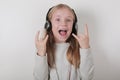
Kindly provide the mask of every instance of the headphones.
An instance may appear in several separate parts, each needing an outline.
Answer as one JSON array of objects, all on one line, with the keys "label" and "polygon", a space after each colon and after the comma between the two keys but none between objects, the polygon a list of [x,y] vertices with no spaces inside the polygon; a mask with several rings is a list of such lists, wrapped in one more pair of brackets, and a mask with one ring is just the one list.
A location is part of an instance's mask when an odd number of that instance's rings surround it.
[{"label": "headphones", "polygon": [[[51,7],[48,11],[46,15],[46,21],[44,27],[47,31],[50,31],[52,28],[52,26],[48,16],[50,12],[54,7]],[[73,23],[73,30],[72,30],[74,34],[75,32],[77,35],[78,28],[77,21],[77,17],[75,11],[72,9],[75,19]]]}]

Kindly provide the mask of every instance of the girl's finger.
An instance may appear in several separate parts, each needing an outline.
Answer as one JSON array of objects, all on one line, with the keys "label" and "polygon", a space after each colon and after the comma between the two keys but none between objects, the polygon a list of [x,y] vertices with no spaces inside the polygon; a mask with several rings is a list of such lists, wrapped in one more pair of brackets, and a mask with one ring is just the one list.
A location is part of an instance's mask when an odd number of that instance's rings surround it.
[{"label": "girl's finger", "polygon": [[85,35],[89,36],[88,29],[87,23],[85,26],[84,32],[85,30]]},{"label": "girl's finger", "polygon": [[36,43],[37,42],[39,41],[39,32],[40,32],[39,30],[36,34],[35,39]]},{"label": "girl's finger", "polygon": [[73,37],[79,41],[79,40],[78,36],[73,33],[72,32]]},{"label": "girl's finger", "polygon": [[46,43],[48,39],[48,35],[47,34],[44,40],[45,42]]}]

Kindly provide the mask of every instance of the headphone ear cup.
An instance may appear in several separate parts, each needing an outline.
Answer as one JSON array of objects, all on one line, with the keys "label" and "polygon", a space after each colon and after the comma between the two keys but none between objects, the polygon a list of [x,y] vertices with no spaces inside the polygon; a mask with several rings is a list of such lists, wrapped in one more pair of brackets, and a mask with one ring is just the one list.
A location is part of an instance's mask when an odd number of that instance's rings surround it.
[{"label": "headphone ear cup", "polygon": [[45,29],[47,29],[47,31],[50,27],[50,23],[51,22],[47,21],[45,23]]},{"label": "headphone ear cup", "polygon": [[75,28],[77,32],[78,30],[78,25],[79,24],[75,23]]}]

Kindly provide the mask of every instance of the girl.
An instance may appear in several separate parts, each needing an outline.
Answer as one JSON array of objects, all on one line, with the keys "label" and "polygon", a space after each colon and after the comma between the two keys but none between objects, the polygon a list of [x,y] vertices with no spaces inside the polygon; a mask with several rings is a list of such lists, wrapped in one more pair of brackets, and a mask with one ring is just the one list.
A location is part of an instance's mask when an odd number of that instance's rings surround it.
[{"label": "girl", "polygon": [[92,53],[91,55],[90,50],[89,39],[88,28],[86,24],[84,34],[81,34],[77,35],[77,18],[75,13],[73,9],[71,9],[68,5],[64,4],[59,4],[51,8],[50,9],[47,14],[45,28],[47,32],[47,34],[44,39],[39,39],[39,32],[36,34],[35,41],[36,46],[37,50],[36,58],[35,62],[34,77],[35,80],[94,80],[94,74],[93,76],[94,67],[92,57]]}]

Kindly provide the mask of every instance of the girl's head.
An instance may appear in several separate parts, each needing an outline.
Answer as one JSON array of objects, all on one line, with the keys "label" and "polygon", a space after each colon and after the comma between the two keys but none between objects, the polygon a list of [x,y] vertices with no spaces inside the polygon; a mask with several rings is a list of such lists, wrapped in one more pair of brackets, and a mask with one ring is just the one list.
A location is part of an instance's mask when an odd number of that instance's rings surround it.
[{"label": "girl's head", "polygon": [[74,10],[65,4],[59,4],[55,6],[51,8],[50,8],[47,14],[46,19],[45,28],[47,29],[47,33],[49,36],[48,40],[46,45],[47,47],[46,51],[48,56],[48,63],[50,67],[54,67],[55,61],[55,43],[61,43],[65,42],[70,43],[70,45],[67,51],[67,58],[69,62],[77,68],[78,66],[79,68],[80,60],[79,49],[79,45],[77,41],[72,35],[72,33],[77,34],[77,28],[76,24],[77,22],[77,18],[75,13]]},{"label": "girl's head", "polygon": [[48,34],[52,34],[50,35],[54,37],[54,41],[57,43],[65,42],[69,40],[68,39],[71,37],[71,33],[77,34],[77,30],[76,30],[75,26],[77,22],[77,18],[75,13],[73,9],[68,6],[64,4],[61,4],[57,5],[49,9],[48,14],[47,12],[46,21],[47,25],[45,26],[47,29]]}]

